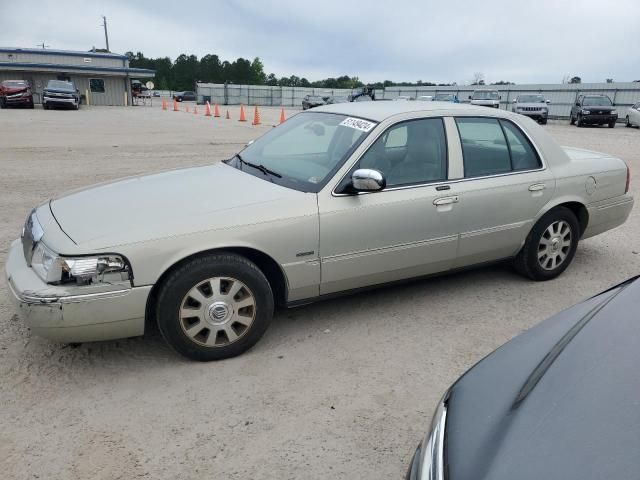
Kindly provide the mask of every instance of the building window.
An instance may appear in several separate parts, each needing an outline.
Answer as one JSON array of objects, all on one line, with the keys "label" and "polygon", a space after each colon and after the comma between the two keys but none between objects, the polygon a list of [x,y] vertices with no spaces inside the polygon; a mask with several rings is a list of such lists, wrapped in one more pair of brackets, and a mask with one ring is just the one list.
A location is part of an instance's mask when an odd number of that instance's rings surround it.
[{"label": "building window", "polygon": [[93,93],[105,93],[105,88],[104,79],[89,79],[90,91]]}]

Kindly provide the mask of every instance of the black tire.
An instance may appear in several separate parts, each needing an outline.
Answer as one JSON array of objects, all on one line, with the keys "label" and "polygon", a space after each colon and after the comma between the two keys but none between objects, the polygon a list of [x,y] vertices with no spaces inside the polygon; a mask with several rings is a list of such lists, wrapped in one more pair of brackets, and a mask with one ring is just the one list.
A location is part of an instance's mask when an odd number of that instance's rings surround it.
[{"label": "black tire", "polygon": [[572,113],[571,115],[570,113],[570,125],[575,125],[575,120]]},{"label": "black tire", "polygon": [[[521,274],[533,280],[542,281],[553,279],[562,273],[570,264],[575,254],[580,234],[580,227],[577,219],[574,213],[566,207],[557,207],[543,215],[536,223],[528,235],[524,245],[514,260],[514,267]],[[545,262],[545,256],[539,261],[539,252],[541,252],[541,241],[543,237],[547,233],[547,229],[557,222],[564,222],[570,229],[570,245],[564,253],[566,256],[563,261],[553,268],[547,269],[542,266],[540,262]]]},{"label": "black tire", "polygon": [[545,125],[547,124],[547,119],[545,118],[540,120],[540,124]]},{"label": "black tire", "polygon": [[[167,342],[179,353],[192,360],[203,361],[219,360],[240,355],[255,345],[267,329],[272,319],[274,310],[274,300],[271,286],[262,271],[253,263],[239,255],[222,252],[192,259],[169,274],[160,287],[157,297],[156,318],[160,332]],[[241,332],[235,342],[226,337],[228,343],[224,345],[206,346],[189,337],[185,331],[193,325],[180,318],[180,310],[188,295],[195,287],[215,277],[231,278],[245,285],[249,290],[255,303],[252,307],[253,317],[252,323]],[[195,322],[196,327],[202,324],[203,328],[198,335],[204,332],[202,342],[206,342],[214,330],[222,327],[208,328],[207,319]]]},{"label": "black tire", "polygon": [[577,115],[576,124],[579,128],[584,126],[584,123],[580,115]]},{"label": "black tire", "polygon": [[50,107],[45,103],[41,104],[43,105],[43,109],[45,110],[49,110]]},{"label": "black tire", "polygon": [[612,121],[614,122],[610,122],[608,125],[609,128],[615,128],[616,122],[617,121]]},{"label": "black tire", "polygon": [[181,97],[176,97],[177,102],[182,102],[183,100],[183,98]]},{"label": "black tire", "polygon": [[633,126],[631,124],[629,118],[629,117],[627,114],[625,121],[625,127],[629,128]]},{"label": "black tire", "polygon": [[32,100],[28,106],[29,109],[33,109],[35,108],[34,103]]}]

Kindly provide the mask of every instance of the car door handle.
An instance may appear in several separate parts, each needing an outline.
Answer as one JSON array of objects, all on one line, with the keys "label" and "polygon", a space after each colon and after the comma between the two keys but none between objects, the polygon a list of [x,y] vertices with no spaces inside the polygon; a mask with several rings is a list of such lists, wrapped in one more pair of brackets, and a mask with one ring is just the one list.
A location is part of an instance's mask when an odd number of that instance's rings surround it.
[{"label": "car door handle", "polygon": [[444,205],[452,204],[454,203],[458,203],[460,197],[456,196],[449,196],[447,197],[441,197],[434,200],[433,204],[437,206]]},{"label": "car door handle", "polygon": [[544,190],[546,187],[546,185],[544,184],[532,184],[534,185],[529,186],[529,191],[533,192],[538,191]]}]

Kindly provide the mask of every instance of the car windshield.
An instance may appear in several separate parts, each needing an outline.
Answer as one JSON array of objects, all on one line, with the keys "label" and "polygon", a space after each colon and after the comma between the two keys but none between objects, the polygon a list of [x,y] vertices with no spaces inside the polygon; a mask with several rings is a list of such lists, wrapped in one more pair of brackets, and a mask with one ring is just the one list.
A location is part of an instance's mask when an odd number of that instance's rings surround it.
[{"label": "car windshield", "polygon": [[342,164],[375,126],[374,122],[348,116],[328,113],[310,112],[297,114],[253,142],[227,163],[246,172],[284,186],[307,192],[317,192],[323,187]]},{"label": "car windshield", "polygon": [[583,106],[611,106],[612,104],[611,100],[607,97],[603,96],[595,96],[591,97],[584,97]]},{"label": "car windshield", "polygon": [[434,100],[439,101],[446,101],[453,100],[453,95],[451,94],[437,94],[436,96],[435,94]]},{"label": "car windshield", "polygon": [[48,82],[47,88],[50,88],[64,90],[75,90],[74,86],[70,83],[65,81],[63,81],[52,80]]},{"label": "car windshield", "polygon": [[28,86],[27,82],[23,81],[5,81],[1,84],[7,87],[12,87],[23,88]]},{"label": "car windshield", "polygon": [[318,96],[309,96],[308,99],[310,101],[323,101],[322,97]]},{"label": "car windshield", "polygon": [[474,100],[498,100],[499,97],[498,92],[494,91],[475,91],[472,96],[473,101]]},{"label": "car windshield", "polygon": [[545,98],[541,95],[522,95],[518,97],[517,101],[520,103],[545,103]]}]

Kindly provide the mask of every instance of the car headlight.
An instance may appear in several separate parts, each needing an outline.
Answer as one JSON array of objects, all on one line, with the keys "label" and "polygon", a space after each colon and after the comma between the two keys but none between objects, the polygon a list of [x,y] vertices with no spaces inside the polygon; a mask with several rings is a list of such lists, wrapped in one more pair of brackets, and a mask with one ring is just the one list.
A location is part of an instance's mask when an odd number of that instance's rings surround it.
[{"label": "car headlight", "polygon": [[615,115],[613,114],[617,114],[617,109],[616,111],[615,109],[611,111],[610,114]]},{"label": "car headlight", "polygon": [[39,242],[34,249],[31,263],[34,270],[46,283],[74,283],[82,285],[113,282],[130,280],[130,267],[124,258],[115,254],[110,254],[82,257],[61,257],[46,246],[43,242]]},{"label": "car headlight", "polygon": [[431,424],[431,429],[416,451],[407,475],[407,480],[444,480],[444,441],[446,421],[448,391],[436,408]]},{"label": "car headlight", "polygon": [[591,113],[590,110],[584,110],[584,109],[580,112],[583,114],[587,114],[587,115]]}]

